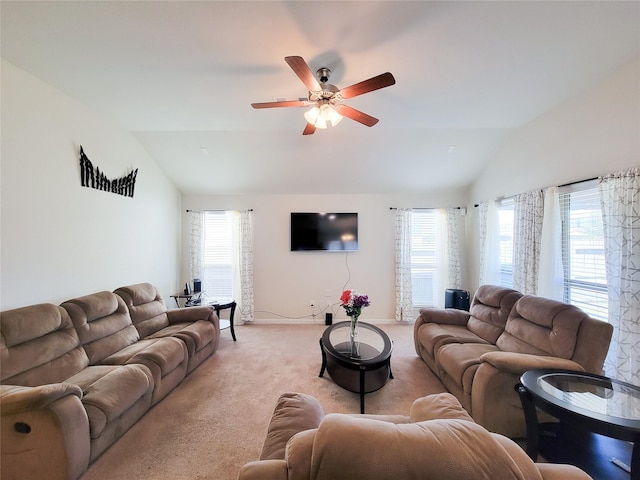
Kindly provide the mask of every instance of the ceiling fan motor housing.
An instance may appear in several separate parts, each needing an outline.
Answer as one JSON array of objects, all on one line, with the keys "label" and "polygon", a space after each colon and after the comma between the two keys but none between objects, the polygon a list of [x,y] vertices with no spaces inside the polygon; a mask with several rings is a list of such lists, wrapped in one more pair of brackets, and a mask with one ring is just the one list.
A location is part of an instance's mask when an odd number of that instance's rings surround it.
[{"label": "ceiling fan motor housing", "polygon": [[322,83],[323,84],[327,82],[331,74],[331,70],[326,67],[322,67],[317,70],[316,74],[321,84]]}]

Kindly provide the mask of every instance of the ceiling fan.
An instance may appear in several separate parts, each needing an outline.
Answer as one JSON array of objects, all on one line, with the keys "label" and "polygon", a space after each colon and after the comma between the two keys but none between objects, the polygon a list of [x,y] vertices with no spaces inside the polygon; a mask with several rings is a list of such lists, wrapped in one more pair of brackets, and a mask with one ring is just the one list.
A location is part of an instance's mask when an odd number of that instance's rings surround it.
[{"label": "ceiling fan", "polygon": [[331,84],[327,83],[332,71],[326,67],[318,69],[315,76],[303,58],[299,56],[288,56],[284,59],[308,89],[308,99],[259,103],[252,103],[252,107],[256,109],[283,107],[303,107],[312,106],[313,108],[304,114],[307,124],[302,135],[311,135],[319,128],[326,128],[328,123],[335,127],[343,117],[347,117],[366,126],[371,127],[377,123],[378,119],[340,102],[369,92],[390,86],[395,84],[395,79],[391,73],[387,72],[342,89],[338,88]]}]

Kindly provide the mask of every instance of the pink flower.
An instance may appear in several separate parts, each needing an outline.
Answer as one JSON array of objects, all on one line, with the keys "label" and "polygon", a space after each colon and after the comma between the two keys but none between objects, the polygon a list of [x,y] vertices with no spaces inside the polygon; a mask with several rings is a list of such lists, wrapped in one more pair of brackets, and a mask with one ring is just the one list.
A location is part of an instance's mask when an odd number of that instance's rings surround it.
[{"label": "pink flower", "polygon": [[343,305],[348,304],[351,298],[351,290],[344,290],[340,298],[341,301]]}]

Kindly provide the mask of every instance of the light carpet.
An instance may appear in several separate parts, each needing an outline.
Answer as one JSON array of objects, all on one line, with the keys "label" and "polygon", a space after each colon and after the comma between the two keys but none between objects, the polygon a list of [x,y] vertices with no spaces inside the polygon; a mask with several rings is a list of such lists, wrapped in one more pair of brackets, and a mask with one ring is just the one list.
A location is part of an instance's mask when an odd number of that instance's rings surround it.
[{"label": "light carpet", "polygon": [[[317,397],[327,413],[359,413],[359,395],[338,387],[327,373],[320,379],[321,356],[319,340],[325,328],[324,324],[305,325],[299,324],[251,324],[236,327],[237,342],[233,342],[229,330],[223,330],[218,350],[164,399],[154,407],[108,450],[91,465],[81,480],[191,479],[235,480],[243,464],[258,459],[270,418],[279,395],[285,392],[303,392]],[[445,391],[444,387],[421,359],[415,354],[412,324],[378,324],[394,342],[391,364],[394,377],[381,389],[365,396],[366,413],[408,414],[411,403],[421,396]]]}]

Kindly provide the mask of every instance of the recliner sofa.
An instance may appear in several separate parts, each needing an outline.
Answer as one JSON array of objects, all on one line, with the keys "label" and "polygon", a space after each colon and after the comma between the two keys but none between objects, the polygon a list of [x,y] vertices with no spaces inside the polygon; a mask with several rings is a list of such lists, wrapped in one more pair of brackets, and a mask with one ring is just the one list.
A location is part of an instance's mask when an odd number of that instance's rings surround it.
[{"label": "recliner sofa", "polygon": [[416,352],[477,422],[489,430],[513,438],[523,438],[526,434],[526,426],[520,400],[514,389],[524,371],[539,368],[553,368],[575,370],[601,374],[613,331],[612,325],[592,318],[575,306],[549,299],[520,293],[514,290],[497,286],[483,285],[475,293],[469,312],[453,309],[422,309],[414,325],[414,337]]},{"label": "recliner sofa", "polygon": [[[31,478],[77,479],[95,459],[117,440],[149,410],[180,383],[189,370],[190,360],[193,368],[216,350],[219,338],[218,319],[212,307],[195,307],[166,312],[159,316],[176,320],[164,335],[142,337],[133,323],[124,299],[115,293],[105,291],[69,300],[60,305],[40,304],[5,311],[0,314],[1,349],[0,398],[2,456],[0,474],[3,480]],[[156,289],[148,283],[118,289],[123,292],[150,291]],[[162,299],[154,294],[154,308],[161,310]],[[199,349],[190,349],[188,343],[195,344],[194,336],[200,342]]]}]

